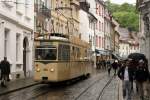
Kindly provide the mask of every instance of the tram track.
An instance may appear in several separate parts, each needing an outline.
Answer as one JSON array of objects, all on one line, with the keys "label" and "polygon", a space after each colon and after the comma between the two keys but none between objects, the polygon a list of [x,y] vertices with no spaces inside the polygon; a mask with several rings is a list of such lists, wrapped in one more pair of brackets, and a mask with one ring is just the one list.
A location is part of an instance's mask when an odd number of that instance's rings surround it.
[{"label": "tram track", "polygon": [[[76,85],[75,85],[76,83],[68,85],[62,86],[64,85],[60,86],[62,85],[57,86],[47,85],[41,84],[31,87],[18,91],[8,94],[4,95],[5,96],[0,97],[0,100],[6,100],[6,96],[8,99],[9,100],[36,100],[37,98],[41,98],[42,96],[42,99],[37,99],[40,100],[50,100],[45,98],[48,98],[51,94],[52,96],[55,92],[57,94],[53,96],[58,96],[58,98],[59,98],[59,94],[63,94],[64,92],[64,98],[65,96],[69,99],[63,99],[63,98],[62,96],[62,100],[74,100],[74,99],[77,95],[79,97],[75,99],[76,100],[86,92],[91,87],[95,84],[97,83],[98,86],[99,82],[100,81],[107,80],[109,79],[103,77],[106,77],[106,74],[102,73],[104,74],[99,75],[95,77],[89,78],[89,79],[84,81],[84,85],[86,83],[88,83],[85,88],[85,86],[82,85],[83,83],[79,81],[80,82]],[[97,78],[97,80],[94,78],[98,77],[99,77],[99,79]],[[80,93],[81,91],[84,93]],[[73,93],[74,95],[71,94]],[[55,99],[58,100],[59,100],[59,99]],[[81,87],[83,86],[83,88]],[[85,90],[83,91],[81,90]],[[65,93],[66,91],[66,95]]]},{"label": "tram track", "polygon": [[[38,94],[35,95],[29,99],[26,100],[33,100],[41,96],[50,92],[51,91],[44,91],[42,94],[42,92]],[[96,83],[102,79],[103,79],[103,77],[107,74],[103,75],[102,75],[100,79],[97,80],[93,83],[88,86],[89,88],[93,86],[92,85]],[[84,79],[80,79],[80,81],[83,80]],[[77,83],[75,82],[80,82],[78,81],[74,82]],[[87,88],[85,91],[86,93]],[[52,87],[51,89],[53,90]],[[58,88],[60,88],[59,86]],[[77,100],[76,98],[75,100]],[[91,79],[90,78],[90,80],[91,80]],[[67,86],[68,86],[68,85],[67,84]],[[82,95],[82,94],[81,93],[81,95]],[[74,83],[73,83],[73,84],[74,84]]]},{"label": "tram track", "polygon": [[96,100],[102,100],[102,97],[105,91],[105,90],[110,84],[114,78],[114,76],[109,79],[109,80],[100,92],[99,95]]},{"label": "tram track", "polygon": [[[92,87],[94,87],[95,84],[99,83],[99,81],[100,81],[104,78],[102,77],[100,78],[91,84],[85,89],[83,89],[85,90],[81,92],[74,100],[79,100],[81,96],[85,93]],[[115,76],[112,76],[105,85],[100,92],[100,93],[97,98],[96,100],[102,100],[100,99],[99,99],[103,93],[103,92],[105,89],[111,82],[114,77]]]},{"label": "tram track", "polygon": [[[104,79],[102,78],[106,75],[102,75],[101,78],[100,78],[93,83],[91,84],[86,88],[86,91],[85,89],[75,100],[79,99],[77,98],[79,97],[85,92],[86,92],[87,89],[88,90],[91,86],[92,88],[92,85],[96,84],[96,83],[102,79]],[[51,91],[45,91],[42,93],[43,92],[40,93],[35,95],[29,99],[27,100],[33,100],[41,96],[50,92]],[[59,88],[60,88],[60,87],[59,86]],[[73,99],[72,98],[72,100],[73,100]]]}]

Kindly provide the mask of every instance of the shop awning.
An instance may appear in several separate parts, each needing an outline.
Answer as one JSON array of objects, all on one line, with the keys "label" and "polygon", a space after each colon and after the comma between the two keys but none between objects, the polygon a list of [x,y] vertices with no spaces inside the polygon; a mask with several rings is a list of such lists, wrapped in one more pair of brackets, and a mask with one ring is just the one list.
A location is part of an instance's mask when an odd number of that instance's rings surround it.
[{"label": "shop awning", "polygon": [[112,53],[112,59],[116,59],[120,60],[122,58],[120,57],[114,53]]},{"label": "shop awning", "polygon": [[107,55],[107,53],[105,51],[101,50],[95,49],[96,54],[101,55]]}]

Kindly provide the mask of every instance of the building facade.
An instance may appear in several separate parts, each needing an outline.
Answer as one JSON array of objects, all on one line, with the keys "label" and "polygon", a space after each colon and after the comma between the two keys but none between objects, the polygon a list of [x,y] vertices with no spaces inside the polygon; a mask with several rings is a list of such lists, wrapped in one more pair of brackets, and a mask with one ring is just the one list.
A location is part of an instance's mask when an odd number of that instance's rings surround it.
[{"label": "building facade", "polygon": [[[109,59],[113,58],[111,56],[114,51],[115,53],[115,46],[117,47],[116,51],[119,52],[119,37],[116,37],[120,35],[119,34],[115,34],[116,31],[115,26],[116,28],[116,23],[113,22],[112,19],[111,13],[108,11],[107,6],[106,6],[104,1],[102,0],[81,0],[82,2],[86,2],[90,5],[89,6],[83,5],[85,6],[82,8],[85,8],[87,7],[89,11],[81,8],[79,15],[80,15],[79,20],[80,18],[80,29],[81,39],[83,39],[88,42],[91,42],[91,48],[93,53],[92,56],[94,62],[95,65],[97,61],[100,61]],[[112,35],[114,36],[112,39]],[[112,46],[113,44],[113,48],[112,50]],[[92,20],[95,19],[95,21]],[[91,15],[92,13],[92,17]],[[112,41],[113,39],[113,43]],[[115,42],[116,40],[116,44]],[[90,6],[90,9],[89,7]],[[89,16],[91,17],[88,17]]]},{"label": "building facade", "polygon": [[119,46],[120,48],[119,49],[119,53],[122,58],[127,58],[129,54],[130,49],[129,51],[130,47],[130,46],[128,42],[129,41],[124,40],[120,40]]},{"label": "building facade", "polygon": [[[111,34],[111,40],[110,38],[111,42],[110,45],[111,43],[111,50],[112,58],[117,59],[120,59],[118,58],[119,54],[119,40],[120,36],[119,31],[119,23],[115,20],[112,18],[111,27],[110,28],[111,32],[110,36]],[[114,57],[115,55],[115,58]]]},{"label": "building facade", "polygon": [[105,59],[110,59],[111,57],[111,52],[112,54],[111,50],[112,52],[111,47],[111,38],[112,40],[111,35],[111,31],[112,33],[111,29],[115,27],[113,27],[114,24],[112,22],[112,17],[106,6],[105,7],[104,11],[105,9],[104,14],[104,45],[105,55],[106,55]]},{"label": "building facade", "polygon": [[105,40],[104,36],[105,38],[104,33],[105,29],[104,26],[105,14],[104,13],[105,9],[105,5],[103,1],[99,0],[95,0],[96,10],[95,15],[97,19],[98,19],[96,24],[95,27],[95,36],[96,42],[95,46],[97,47],[95,47],[98,52],[97,56],[99,60],[100,58],[100,60],[105,59],[103,57],[105,56],[103,56],[105,53],[105,47],[104,49],[105,44]]},{"label": "building facade", "polygon": [[81,35],[81,39],[89,43],[90,41],[90,35],[91,35],[89,30],[90,26],[90,12],[89,11],[90,5],[86,0],[82,0],[84,1],[80,2],[80,6],[79,17],[80,27],[79,31]]},{"label": "building facade", "polygon": [[[96,43],[95,38],[95,26],[97,22],[97,19],[94,14],[95,12],[90,11],[92,10],[91,7],[92,3],[91,5],[92,2],[91,1],[83,0],[81,1],[80,2],[80,9],[79,14],[80,28],[81,40],[83,40],[90,44],[90,52],[91,58],[90,58],[93,63],[94,61],[94,67],[96,67],[96,63],[95,44]],[[94,0],[93,1],[94,3]]]},{"label": "building facade", "polygon": [[51,23],[52,25],[50,33],[59,33],[70,36],[74,36],[79,38],[80,37],[79,28],[79,7],[80,5],[78,0],[51,0]]},{"label": "building facade", "polygon": [[33,54],[33,46],[34,36],[33,32],[34,28],[34,1],[32,0],[11,0],[11,2],[10,2],[6,0],[2,0],[4,1],[0,1],[0,34],[1,36],[0,40],[1,44],[0,49],[0,60],[2,60],[6,56],[11,65],[11,74],[13,79],[19,78],[28,77],[32,75],[33,64],[32,60]]},{"label": "building facade", "polygon": [[34,38],[36,38],[42,36],[48,37],[50,32],[50,28],[51,22],[50,17],[51,13],[50,8],[50,0],[35,0],[34,5],[34,19],[35,17],[34,24]]},{"label": "building facade", "polygon": [[[149,53],[150,49],[150,0],[137,0],[137,9],[139,10],[140,14],[140,27],[139,31],[140,30],[139,34],[140,42],[140,48],[141,48],[140,52],[146,55],[146,56],[148,60],[149,63],[150,61],[150,51]],[[150,66],[150,63],[149,64]]]},{"label": "building facade", "polygon": [[125,28],[121,28],[120,26],[119,31],[120,36],[119,41],[119,53],[122,58],[127,58],[130,53],[139,53],[140,52],[139,43],[138,37],[137,33],[128,31],[129,30]]}]

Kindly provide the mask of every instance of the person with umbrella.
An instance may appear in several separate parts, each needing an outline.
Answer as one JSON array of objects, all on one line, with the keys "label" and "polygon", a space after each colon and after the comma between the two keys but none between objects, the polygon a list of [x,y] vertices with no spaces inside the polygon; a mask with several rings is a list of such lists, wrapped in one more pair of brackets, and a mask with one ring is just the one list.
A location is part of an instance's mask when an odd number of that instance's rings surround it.
[{"label": "person with umbrella", "polygon": [[145,62],[142,60],[139,61],[139,66],[137,68],[135,75],[135,80],[137,81],[138,91],[140,95],[141,100],[144,100],[144,94],[146,93],[144,93],[146,89],[145,84],[145,83],[149,78],[149,72],[147,67],[146,66]]},{"label": "person with umbrella", "polygon": [[126,63],[120,68],[118,72],[118,76],[122,81],[123,85],[122,83],[123,93],[123,98],[127,97],[127,100],[131,100],[132,87],[132,83],[134,78],[134,75],[133,70],[132,70],[130,65],[131,61],[132,60],[128,59],[124,62]]},{"label": "person with umbrella", "polygon": [[[132,65],[131,66],[132,66],[132,69],[133,69],[134,73],[136,73],[138,67],[139,66],[139,61],[141,61],[141,60],[145,62],[145,64],[148,64],[148,62],[145,55],[141,53],[131,53],[131,54],[130,53],[128,57],[129,59],[132,59]],[[136,80],[136,89],[138,93],[138,86],[137,86],[138,85]],[[147,65],[147,69],[148,69],[148,65]],[[147,63],[146,62],[147,62]]]},{"label": "person with umbrella", "polygon": [[132,53],[130,54],[129,54],[128,58],[133,60],[136,61],[140,61],[141,60],[146,61],[146,56],[144,54],[140,53]]}]

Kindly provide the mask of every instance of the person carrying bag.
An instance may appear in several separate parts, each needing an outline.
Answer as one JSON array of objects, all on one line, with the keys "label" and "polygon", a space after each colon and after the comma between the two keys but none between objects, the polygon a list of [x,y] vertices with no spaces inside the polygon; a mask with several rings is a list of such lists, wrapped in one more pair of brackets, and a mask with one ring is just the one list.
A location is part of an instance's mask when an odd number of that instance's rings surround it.
[{"label": "person carrying bag", "polygon": [[10,64],[7,60],[7,57],[4,57],[4,61],[3,59],[0,64],[1,66],[1,85],[2,87],[6,87],[6,82],[11,80],[9,79],[10,71]]}]

